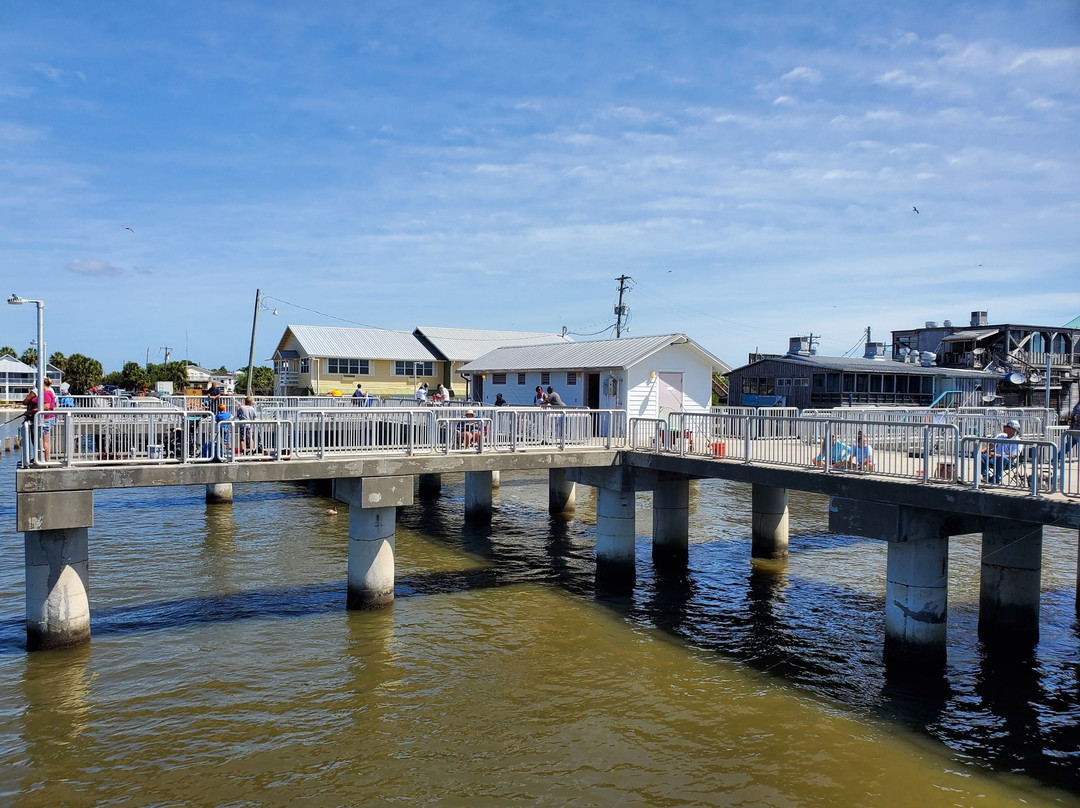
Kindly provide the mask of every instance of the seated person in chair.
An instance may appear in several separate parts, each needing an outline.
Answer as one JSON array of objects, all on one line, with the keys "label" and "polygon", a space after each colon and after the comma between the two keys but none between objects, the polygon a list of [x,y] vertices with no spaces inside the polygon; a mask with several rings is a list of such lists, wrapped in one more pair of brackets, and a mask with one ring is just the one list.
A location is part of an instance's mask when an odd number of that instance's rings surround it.
[{"label": "seated person in chair", "polygon": [[[982,478],[995,484],[1000,484],[1004,472],[1016,464],[1020,453],[1021,444],[1011,443],[991,443],[981,452],[980,467]],[[1008,421],[1003,428],[1003,432],[994,437],[995,441],[1016,439],[1020,424],[1014,419]]]},{"label": "seated person in chair", "polygon": [[820,453],[812,462],[813,466],[823,467],[827,464],[834,468],[846,468],[848,459],[851,455],[851,447],[839,440],[836,436],[832,435],[827,448],[825,439],[823,439]]},{"label": "seated person in chair", "polygon": [[476,420],[476,413],[471,409],[466,411],[465,416],[465,420],[458,423],[457,427],[458,431],[458,441],[460,446],[466,448],[473,446],[479,443],[482,437],[483,429],[482,421]]},{"label": "seated person in chair", "polygon": [[850,468],[870,472],[874,472],[874,461],[873,448],[868,444],[867,439],[864,433],[860,431],[858,434],[856,444],[852,449],[848,462]]}]

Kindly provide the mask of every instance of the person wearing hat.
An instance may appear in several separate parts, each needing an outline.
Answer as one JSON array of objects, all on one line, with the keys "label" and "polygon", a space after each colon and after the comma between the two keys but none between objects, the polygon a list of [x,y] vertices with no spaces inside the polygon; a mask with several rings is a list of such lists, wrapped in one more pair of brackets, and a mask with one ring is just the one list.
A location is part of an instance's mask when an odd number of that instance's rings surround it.
[{"label": "person wearing hat", "polygon": [[997,484],[1001,483],[1003,473],[1015,464],[1019,456],[1021,445],[1017,443],[998,441],[1011,441],[1017,437],[1019,430],[1019,422],[1015,419],[1010,419],[1004,426],[1002,432],[995,436],[994,441],[981,454],[981,473],[984,480]]},{"label": "person wearing hat", "polygon": [[476,419],[476,412],[471,408],[465,411],[465,419],[458,424],[459,436],[459,443],[464,448],[468,448],[476,444],[480,441],[482,432],[482,423]]}]

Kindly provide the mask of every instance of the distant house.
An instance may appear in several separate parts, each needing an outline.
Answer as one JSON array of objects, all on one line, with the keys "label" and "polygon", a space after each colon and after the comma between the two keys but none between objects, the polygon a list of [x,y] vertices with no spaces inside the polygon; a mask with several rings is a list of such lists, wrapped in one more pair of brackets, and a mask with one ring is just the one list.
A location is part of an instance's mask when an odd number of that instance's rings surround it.
[{"label": "distant house", "polygon": [[[29,366],[10,355],[6,354],[0,357],[0,400],[7,402],[21,402],[27,394],[35,390],[37,381],[37,367]],[[54,365],[46,363],[46,375],[57,388],[62,382],[63,372]]]},{"label": "distant house", "polygon": [[624,410],[632,417],[661,417],[671,411],[708,412],[711,402],[713,373],[729,371],[729,366],[682,333],[584,342],[552,342],[545,344],[498,348],[464,365],[459,371],[472,379],[472,399],[491,405],[499,392],[512,405],[532,405],[535,386],[554,387],[567,406]]},{"label": "distant house", "polygon": [[412,332],[442,363],[444,376],[439,381],[457,395],[467,395],[467,391],[457,389],[464,379],[458,374],[462,366],[496,349],[506,347],[524,347],[557,342],[573,342],[563,334],[536,332],[504,331],[422,326]]},{"label": "distant house", "polygon": [[881,343],[868,343],[863,358],[824,356],[810,353],[808,340],[803,337],[791,338],[789,352],[785,355],[764,355],[729,373],[728,403],[733,406],[779,405],[800,408],[832,408],[845,405],[929,406],[943,393],[956,391],[963,406],[978,406],[995,399],[1000,373],[931,366],[912,361],[899,362],[885,359]]},{"label": "distant house", "polygon": [[968,325],[957,326],[947,320],[942,323],[926,322],[924,327],[893,332],[893,358],[898,360],[914,355],[930,357],[940,367],[993,371],[1002,381],[999,391],[1007,404],[1044,405],[1046,398],[1048,361],[1050,406],[1064,415],[1080,397],[1080,317],[1064,326],[989,324],[986,312],[973,311]]},{"label": "distant house", "polygon": [[207,390],[216,383],[226,395],[235,395],[236,373],[214,371],[195,365],[188,365],[186,369],[188,384],[188,389],[196,389]]}]

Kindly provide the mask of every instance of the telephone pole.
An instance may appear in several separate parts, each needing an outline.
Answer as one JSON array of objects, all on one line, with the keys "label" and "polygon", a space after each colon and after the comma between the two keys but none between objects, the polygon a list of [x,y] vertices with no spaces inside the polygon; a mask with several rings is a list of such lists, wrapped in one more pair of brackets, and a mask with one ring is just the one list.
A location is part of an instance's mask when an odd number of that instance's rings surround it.
[{"label": "telephone pole", "polygon": [[622,302],[624,291],[627,291],[626,282],[633,279],[629,276],[622,275],[616,279],[619,283],[619,293],[618,304],[615,309],[615,313],[617,317],[616,326],[616,338],[621,337],[622,323],[622,319],[628,312],[628,307],[624,307]]}]

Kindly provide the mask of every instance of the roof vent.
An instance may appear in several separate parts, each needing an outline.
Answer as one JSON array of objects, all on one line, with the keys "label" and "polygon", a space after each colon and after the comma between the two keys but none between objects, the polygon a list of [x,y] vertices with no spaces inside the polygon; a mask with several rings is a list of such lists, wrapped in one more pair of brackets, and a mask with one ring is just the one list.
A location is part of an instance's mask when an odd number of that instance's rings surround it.
[{"label": "roof vent", "polygon": [[948,328],[952,328],[953,324],[951,320],[944,320],[943,323],[943,327]]},{"label": "roof vent", "polygon": [[987,318],[987,312],[983,311],[972,311],[971,316],[970,325],[973,327],[986,326],[988,321]]},{"label": "roof vent", "polygon": [[811,355],[809,344],[809,337],[797,336],[789,338],[789,344],[788,355],[805,356]]},{"label": "roof vent", "polygon": [[926,321],[925,324],[925,328],[930,329],[936,328],[938,326],[937,325],[936,321]]},{"label": "roof vent", "polygon": [[864,358],[874,360],[885,360],[884,349],[884,343],[878,342],[866,342],[864,348]]}]

